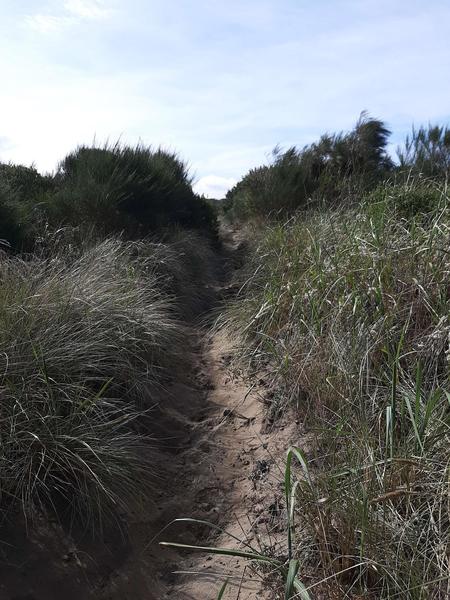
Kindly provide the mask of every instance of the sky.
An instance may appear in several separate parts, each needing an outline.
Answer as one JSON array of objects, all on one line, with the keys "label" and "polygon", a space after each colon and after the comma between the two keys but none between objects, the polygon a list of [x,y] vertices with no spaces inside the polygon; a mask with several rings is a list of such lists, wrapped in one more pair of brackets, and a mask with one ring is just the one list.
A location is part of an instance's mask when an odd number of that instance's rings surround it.
[{"label": "sky", "polygon": [[323,133],[350,129],[363,109],[386,121],[393,133],[392,148],[402,140],[413,124],[450,122],[450,4],[449,0],[41,0],[0,0],[0,160],[34,165],[41,171],[54,171],[60,159],[79,144],[120,140],[132,144],[140,143],[176,150],[189,163],[197,192],[219,198],[251,168],[268,162],[273,147],[305,146]]}]

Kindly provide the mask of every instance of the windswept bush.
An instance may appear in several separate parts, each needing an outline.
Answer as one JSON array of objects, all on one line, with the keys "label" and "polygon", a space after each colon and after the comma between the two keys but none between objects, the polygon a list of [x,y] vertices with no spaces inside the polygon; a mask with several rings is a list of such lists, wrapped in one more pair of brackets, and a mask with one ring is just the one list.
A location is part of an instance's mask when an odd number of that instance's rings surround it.
[{"label": "windswept bush", "polygon": [[404,146],[398,148],[397,154],[398,154],[400,168],[404,171],[430,178],[448,178],[450,171],[450,127],[434,125],[429,125],[428,128],[422,127],[418,129],[413,128],[411,135],[407,136]]},{"label": "windswept bush", "polygon": [[302,149],[292,148],[282,153],[278,147],[274,151],[272,164],[251,170],[227,195],[224,209],[231,210],[237,218],[285,215],[305,206],[308,202],[326,199],[327,204],[332,204],[362,193],[374,187],[393,166],[386,149],[390,133],[383,122],[369,117],[363,112],[354,129],[346,134],[323,135],[318,142]]},{"label": "windswept bush", "polygon": [[273,224],[264,230],[244,287],[229,311],[229,325],[241,334],[243,359],[257,369],[268,364],[273,370],[279,398],[296,402],[317,439],[309,477],[299,478],[295,492],[302,532],[295,550],[302,571],[309,570],[317,579],[331,577],[343,596],[443,600],[448,597],[448,540],[450,517],[448,508],[450,411],[449,361],[450,357],[450,204],[444,186],[419,188],[388,188],[375,199],[353,208],[304,212],[285,225]]},{"label": "windswept bush", "polygon": [[174,319],[168,295],[160,291],[153,259],[140,256],[136,259],[134,247],[114,240],[108,240],[88,250],[79,258],[67,261],[64,256],[23,261],[4,257],[0,259],[0,386],[1,413],[0,430],[0,508],[3,514],[18,509],[30,519],[40,510],[65,510],[86,522],[98,523],[98,517],[113,515],[132,506],[151,482],[152,464],[151,440],[140,434],[133,424],[138,417],[161,400],[161,389],[174,365],[181,362],[180,343],[180,326]]}]

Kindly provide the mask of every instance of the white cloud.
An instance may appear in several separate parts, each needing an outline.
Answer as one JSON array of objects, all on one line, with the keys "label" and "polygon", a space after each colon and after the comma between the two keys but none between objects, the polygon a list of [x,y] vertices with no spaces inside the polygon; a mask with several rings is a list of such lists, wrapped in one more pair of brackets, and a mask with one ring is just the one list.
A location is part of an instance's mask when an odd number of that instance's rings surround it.
[{"label": "white cloud", "polygon": [[111,14],[111,10],[107,8],[103,2],[99,0],[67,0],[64,4],[64,8],[70,13],[82,19],[95,20],[106,18]]},{"label": "white cloud", "polygon": [[47,34],[57,32],[66,27],[74,23],[74,19],[67,16],[60,16],[43,14],[27,15],[24,21],[28,27],[42,34]]},{"label": "white cloud", "polygon": [[63,5],[63,9],[62,13],[52,14],[39,13],[25,16],[25,22],[28,27],[43,34],[59,32],[68,27],[79,24],[85,21],[97,21],[106,19],[113,14],[113,11],[105,6],[104,2],[100,0],[66,0]]},{"label": "white cloud", "polygon": [[233,178],[226,178],[214,175],[209,175],[201,178],[194,186],[194,191],[198,194],[211,198],[220,199],[224,197],[227,191],[233,187],[238,182]]}]

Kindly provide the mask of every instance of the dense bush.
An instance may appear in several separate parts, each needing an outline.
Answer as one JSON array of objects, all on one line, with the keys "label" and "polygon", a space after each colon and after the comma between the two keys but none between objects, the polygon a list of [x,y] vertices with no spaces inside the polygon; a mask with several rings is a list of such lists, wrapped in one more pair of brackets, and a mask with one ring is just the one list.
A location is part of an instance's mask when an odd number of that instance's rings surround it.
[{"label": "dense bush", "polygon": [[[448,178],[450,166],[450,128],[441,126],[415,128],[398,150],[398,164],[394,164],[387,152],[387,145],[390,133],[383,122],[369,117],[364,112],[353,130],[345,134],[323,135],[318,142],[300,149],[293,147],[286,151],[274,150],[271,164],[252,169],[227,195],[223,206],[225,213],[239,219],[266,217],[282,217],[308,205],[324,203],[328,206],[354,202],[375,188],[384,180],[390,178],[412,190],[409,180],[410,176],[443,181]],[[419,197],[429,196],[425,183]]]},{"label": "dense bush", "polygon": [[61,162],[55,177],[57,192],[47,198],[46,211],[55,226],[64,225],[77,226],[84,223],[94,225],[95,229],[104,235],[123,232],[129,238],[140,238],[166,227],[175,225],[185,228],[201,230],[206,234],[216,235],[216,219],[212,208],[202,199],[194,194],[186,165],[175,155],[159,149],[155,151],[142,146],[132,147],[117,145],[109,147],[80,147]]},{"label": "dense bush", "polygon": [[16,249],[30,249],[39,230],[38,221],[35,209],[44,196],[53,188],[52,178],[38,173],[36,169],[17,165],[0,163],[0,237],[5,247]]},{"label": "dense bush", "polygon": [[30,199],[36,198],[45,193],[54,189],[54,181],[52,175],[42,175],[33,167],[28,167],[20,165],[0,163],[0,181],[2,185],[8,187],[19,201],[26,201]]},{"label": "dense bush", "polygon": [[450,526],[448,508],[448,478],[450,321],[450,205],[445,186],[382,187],[370,202],[340,210],[317,210],[301,213],[286,224],[271,224],[258,233],[261,239],[240,294],[229,310],[229,326],[241,335],[243,360],[258,371],[264,364],[273,370],[277,402],[295,401],[315,437],[314,451],[310,451],[312,478],[301,478],[296,489],[296,505],[300,507],[299,521],[303,528],[295,550],[302,566],[318,579],[331,577],[340,589],[341,596],[418,599],[443,599],[448,597],[448,556],[445,551]]},{"label": "dense bush", "polygon": [[0,239],[5,240],[15,250],[33,251],[36,241],[41,245],[48,236],[62,228],[77,229],[90,237],[105,238],[112,234],[121,234],[123,238],[138,239],[175,227],[196,230],[213,240],[217,240],[217,223],[216,212],[211,204],[193,192],[192,181],[185,164],[174,154],[161,149],[155,150],[142,146],[132,147],[117,144],[112,146],[96,147],[82,146],[67,156],[60,164],[55,175],[40,175],[35,169],[18,165],[0,164]]},{"label": "dense bush", "polygon": [[3,251],[11,246],[17,247],[21,242],[21,234],[19,222],[19,216],[17,206],[12,199],[9,188],[0,181],[0,247],[3,247]]}]

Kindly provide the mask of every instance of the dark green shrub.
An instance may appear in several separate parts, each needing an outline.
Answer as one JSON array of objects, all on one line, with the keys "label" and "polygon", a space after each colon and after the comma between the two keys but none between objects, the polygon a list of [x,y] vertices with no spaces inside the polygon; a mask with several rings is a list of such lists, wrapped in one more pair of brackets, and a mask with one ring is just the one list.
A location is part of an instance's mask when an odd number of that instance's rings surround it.
[{"label": "dark green shrub", "polygon": [[19,223],[19,217],[17,207],[12,200],[10,192],[8,188],[0,182],[0,248],[4,248],[17,247],[21,241],[21,233]]},{"label": "dark green shrub", "polygon": [[54,189],[54,181],[52,175],[42,175],[33,167],[29,167],[8,163],[0,164],[0,184],[4,185],[13,192],[16,198],[20,201],[25,201],[38,198],[43,194]]},{"label": "dark green shrub", "polygon": [[0,164],[0,239],[5,240],[7,245],[14,251],[27,251],[33,248],[36,237],[40,235],[45,218],[40,207],[47,194],[54,189],[54,183],[52,177],[48,175],[42,175],[33,167],[26,167],[21,165],[7,164]]},{"label": "dark green shrub", "polygon": [[138,238],[165,227],[176,225],[185,228],[199,229],[212,235],[216,235],[216,216],[211,206],[193,192],[191,179],[186,166],[175,154],[159,149],[155,151],[144,146],[128,147],[117,144],[109,147],[80,147],[61,162],[56,177],[58,191],[47,201],[47,209],[53,223],[76,225],[83,223],[93,224],[101,234],[123,232],[129,238]]}]

